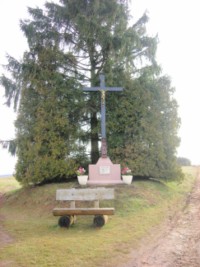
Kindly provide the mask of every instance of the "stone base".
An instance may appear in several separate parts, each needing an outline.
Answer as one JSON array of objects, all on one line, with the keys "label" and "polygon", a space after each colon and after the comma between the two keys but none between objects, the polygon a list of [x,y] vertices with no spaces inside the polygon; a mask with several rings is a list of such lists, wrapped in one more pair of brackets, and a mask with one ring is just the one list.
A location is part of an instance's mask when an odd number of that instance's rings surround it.
[{"label": "stone base", "polygon": [[102,157],[98,160],[97,164],[90,164],[89,167],[89,179],[87,183],[88,185],[92,185],[101,184],[101,185],[106,184],[123,184],[123,182],[121,178],[121,168],[120,164],[113,164],[109,158],[102,158]]}]

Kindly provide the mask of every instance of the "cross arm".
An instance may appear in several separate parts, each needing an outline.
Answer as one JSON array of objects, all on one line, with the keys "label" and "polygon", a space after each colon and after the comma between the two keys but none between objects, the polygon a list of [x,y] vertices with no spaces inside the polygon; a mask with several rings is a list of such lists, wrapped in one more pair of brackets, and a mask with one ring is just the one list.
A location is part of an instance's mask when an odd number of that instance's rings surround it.
[{"label": "cross arm", "polygon": [[96,91],[100,90],[100,87],[83,87],[83,91]]},{"label": "cross arm", "polygon": [[123,88],[121,87],[108,87],[104,89],[107,91],[123,91]]},{"label": "cross arm", "polygon": [[102,91],[100,90],[107,91],[123,91],[123,88],[119,87],[102,87],[104,88],[100,87],[85,87],[84,86],[83,91]]}]

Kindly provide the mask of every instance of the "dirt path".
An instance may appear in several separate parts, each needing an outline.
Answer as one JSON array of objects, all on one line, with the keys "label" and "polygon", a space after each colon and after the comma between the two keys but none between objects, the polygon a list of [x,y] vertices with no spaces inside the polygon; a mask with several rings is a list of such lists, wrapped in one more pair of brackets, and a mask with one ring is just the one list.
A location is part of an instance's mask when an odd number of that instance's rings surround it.
[{"label": "dirt path", "polygon": [[132,251],[130,256],[130,260],[119,267],[200,267],[200,176],[199,174],[196,181],[191,193],[188,197],[186,205],[183,211],[182,211],[169,221],[162,229],[159,235],[152,237],[136,251]]}]

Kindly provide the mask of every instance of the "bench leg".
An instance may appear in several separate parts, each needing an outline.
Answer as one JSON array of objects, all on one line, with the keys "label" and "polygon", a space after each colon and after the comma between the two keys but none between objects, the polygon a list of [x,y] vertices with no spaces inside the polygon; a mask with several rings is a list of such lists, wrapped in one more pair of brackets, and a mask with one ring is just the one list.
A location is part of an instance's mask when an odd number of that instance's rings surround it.
[{"label": "bench leg", "polygon": [[76,217],[72,215],[67,215],[65,216],[61,216],[58,221],[59,226],[61,227],[65,227],[67,228],[74,223],[75,223]]},{"label": "bench leg", "polygon": [[96,227],[101,227],[105,225],[103,224],[106,224],[108,220],[108,216],[106,215],[96,215],[94,218],[93,222]]}]

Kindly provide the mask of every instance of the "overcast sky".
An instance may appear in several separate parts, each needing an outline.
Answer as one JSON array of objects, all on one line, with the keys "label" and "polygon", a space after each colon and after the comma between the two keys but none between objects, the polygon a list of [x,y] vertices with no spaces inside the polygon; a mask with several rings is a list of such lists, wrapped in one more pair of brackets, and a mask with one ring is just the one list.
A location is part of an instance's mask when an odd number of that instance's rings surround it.
[{"label": "overcast sky", "polygon": [[[199,99],[200,93],[199,69],[200,55],[200,48],[199,27],[200,23],[199,8],[199,0],[170,0],[166,1],[152,0],[132,0],[133,4],[132,15],[138,17],[143,14],[147,9],[150,19],[148,26],[148,33],[153,34],[158,33],[159,43],[157,55],[157,59],[163,69],[163,73],[169,75],[176,90],[175,96],[179,105],[179,116],[181,117],[182,123],[179,133],[182,141],[178,151],[178,155],[189,158],[193,164],[200,164],[200,159],[198,150],[200,146],[200,128],[198,124],[200,111]],[[6,53],[20,59],[27,47],[26,40],[19,28],[19,20],[27,17],[27,6],[35,7],[36,6],[42,7],[44,0],[21,0],[15,1],[8,0],[0,2],[0,33],[1,39],[0,48],[0,64],[6,64]],[[2,97],[4,93],[2,88],[0,88],[0,139],[8,139],[14,137],[14,128],[13,123],[15,116],[12,110],[2,104],[6,101]],[[9,156],[6,150],[0,149],[0,174],[13,173],[16,159]],[[0,74],[4,70],[0,68]]]}]

